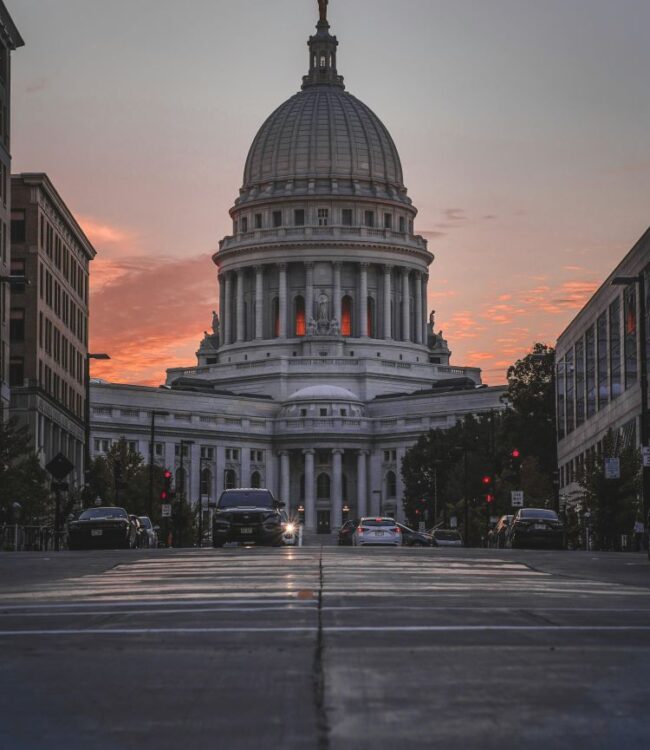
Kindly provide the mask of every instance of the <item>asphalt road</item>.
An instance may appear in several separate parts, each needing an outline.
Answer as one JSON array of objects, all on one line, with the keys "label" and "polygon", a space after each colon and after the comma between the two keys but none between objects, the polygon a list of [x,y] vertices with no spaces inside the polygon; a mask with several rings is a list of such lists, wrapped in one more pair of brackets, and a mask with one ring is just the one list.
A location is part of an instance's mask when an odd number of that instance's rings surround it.
[{"label": "asphalt road", "polygon": [[178,550],[0,555],[0,749],[7,750],[216,748],[220,750],[414,748],[545,748],[650,748],[650,563],[641,555],[477,550],[309,548],[295,549]]}]

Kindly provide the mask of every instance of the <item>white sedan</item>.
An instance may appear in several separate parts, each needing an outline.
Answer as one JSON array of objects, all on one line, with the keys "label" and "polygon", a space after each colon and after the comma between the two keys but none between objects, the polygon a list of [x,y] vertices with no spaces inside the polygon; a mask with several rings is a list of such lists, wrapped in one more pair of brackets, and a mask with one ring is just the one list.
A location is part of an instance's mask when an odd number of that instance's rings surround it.
[{"label": "white sedan", "polygon": [[381,545],[402,546],[402,536],[401,529],[396,524],[395,520],[391,518],[362,518],[359,523],[353,535],[353,546]]}]

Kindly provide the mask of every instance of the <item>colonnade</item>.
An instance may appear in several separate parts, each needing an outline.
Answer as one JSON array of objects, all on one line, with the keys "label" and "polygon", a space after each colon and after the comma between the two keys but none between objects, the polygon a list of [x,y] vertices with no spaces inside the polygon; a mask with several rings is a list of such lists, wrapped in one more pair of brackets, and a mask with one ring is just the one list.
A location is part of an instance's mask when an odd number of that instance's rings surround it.
[{"label": "colonnade", "polygon": [[[421,344],[427,344],[427,296],[428,274],[411,268],[384,264],[380,266],[383,273],[383,286],[378,273],[376,288],[369,290],[369,271],[371,264],[367,262],[354,263],[356,269],[355,298],[355,337],[405,341]],[[220,287],[220,315],[222,323],[222,344],[227,345],[265,339],[265,308],[270,304],[268,271],[273,270],[277,284],[272,295],[278,299],[277,325],[271,338],[287,339],[295,337],[288,327],[289,283],[289,263],[255,265],[254,267],[222,272],[219,277]],[[315,283],[314,262],[309,261],[292,265],[292,269],[302,265],[303,277],[299,293],[303,296],[307,320],[315,314],[316,289],[327,288],[332,297],[330,315],[341,324],[342,318],[342,302],[345,291],[342,284],[342,262],[332,261],[331,283]],[[245,303],[247,285],[246,276],[254,274],[254,288],[249,297],[254,303],[252,334],[247,337]],[[369,331],[368,305],[371,301],[376,315],[379,303],[383,302],[382,326],[375,325],[375,331]],[[291,288],[295,293],[295,282]]]}]

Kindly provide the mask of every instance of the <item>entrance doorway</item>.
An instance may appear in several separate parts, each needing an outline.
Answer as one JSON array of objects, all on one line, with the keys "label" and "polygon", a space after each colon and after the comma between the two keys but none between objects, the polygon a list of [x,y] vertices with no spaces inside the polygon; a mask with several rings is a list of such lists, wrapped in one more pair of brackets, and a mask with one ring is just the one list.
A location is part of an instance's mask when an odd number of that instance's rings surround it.
[{"label": "entrance doorway", "polygon": [[317,534],[331,534],[330,519],[330,510],[324,511],[317,511]]}]

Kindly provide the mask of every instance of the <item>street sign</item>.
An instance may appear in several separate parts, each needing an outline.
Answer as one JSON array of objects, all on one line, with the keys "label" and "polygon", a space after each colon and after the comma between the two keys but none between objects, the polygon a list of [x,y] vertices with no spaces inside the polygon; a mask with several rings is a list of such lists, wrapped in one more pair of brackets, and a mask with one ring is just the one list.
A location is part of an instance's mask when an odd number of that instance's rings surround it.
[{"label": "street sign", "polygon": [[621,475],[620,458],[605,458],[604,461],[605,475],[605,479],[614,480],[620,479]]},{"label": "street sign", "polygon": [[73,471],[74,466],[63,453],[58,453],[45,467],[47,471],[51,474],[54,479],[60,482],[68,476]]},{"label": "street sign", "polygon": [[643,467],[648,468],[646,467],[650,467],[650,447],[648,446],[644,446],[643,448],[642,446]]},{"label": "street sign", "polygon": [[161,507],[161,514],[163,518],[167,518],[171,517],[172,513],[172,508],[171,504],[162,504]]},{"label": "street sign", "polygon": [[458,520],[456,516],[452,516],[451,518],[450,516],[450,528],[454,529],[457,528],[458,524]]},{"label": "street sign", "polygon": [[419,524],[419,530],[420,532],[424,532],[426,528],[426,526],[425,522],[420,521]]},{"label": "street sign", "polygon": [[524,492],[519,490],[511,491],[511,507],[522,508],[524,507]]}]

